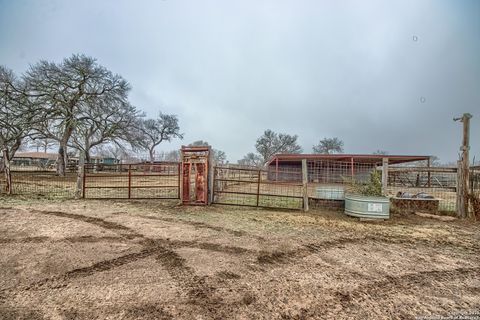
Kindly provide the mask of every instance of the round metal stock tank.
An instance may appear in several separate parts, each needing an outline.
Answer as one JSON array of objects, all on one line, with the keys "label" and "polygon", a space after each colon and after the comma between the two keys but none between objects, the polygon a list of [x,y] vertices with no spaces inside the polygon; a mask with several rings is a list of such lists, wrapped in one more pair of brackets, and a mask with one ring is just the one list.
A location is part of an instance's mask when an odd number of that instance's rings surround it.
[{"label": "round metal stock tank", "polygon": [[344,200],[345,196],[344,192],[344,188],[339,186],[320,186],[316,188],[316,195],[315,195],[317,199],[332,200]]},{"label": "round metal stock tank", "polygon": [[361,218],[376,219],[390,219],[390,203],[389,198],[385,197],[377,197],[347,194],[345,197],[345,213],[348,215]]}]

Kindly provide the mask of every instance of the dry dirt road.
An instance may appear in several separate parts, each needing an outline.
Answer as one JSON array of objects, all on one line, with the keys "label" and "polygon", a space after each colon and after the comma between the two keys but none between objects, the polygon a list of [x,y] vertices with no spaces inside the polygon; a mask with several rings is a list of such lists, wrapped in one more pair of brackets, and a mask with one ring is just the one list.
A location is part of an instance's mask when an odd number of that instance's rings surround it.
[{"label": "dry dirt road", "polygon": [[178,207],[174,203],[94,201],[32,201],[0,198],[0,319],[413,319],[424,316],[474,312],[480,308],[480,224],[468,224],[460,221],[446,222],[414,216],[397,216],[386,222],[361,222],[338,213],[316,211],[311,213],[241,209],[230,207]]}]

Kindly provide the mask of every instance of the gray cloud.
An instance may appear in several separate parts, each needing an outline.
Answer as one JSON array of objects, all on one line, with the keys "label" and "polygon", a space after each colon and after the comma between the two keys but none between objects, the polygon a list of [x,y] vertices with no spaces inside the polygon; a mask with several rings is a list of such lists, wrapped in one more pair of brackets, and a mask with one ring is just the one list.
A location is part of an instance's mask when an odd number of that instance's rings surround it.
[{"label": "gray cloud", "polygon": [[[133,87],[131,101],[152,116],[160,110],[179,115],[186,143],[196,140],[207,140],[215,147],[226,151],[231,161],[254,149],[255,139],[266,129],[298,134],[305,151],[310,153],[312,145],[325,136],[337,136],[345,140],[345,152],[368,153],[380,148],[393,153],[438,155],[443,161],[455,161],[461,139],[461,126],[451,120],[465,111],[472,113],[472,153],[480,157],[480,12],[480,3],[476,1],[251,1],[71,1],[0,1],[0,62],[20,72],[39,59],[59,60],[71,54],[80,52],[96,57],[100,63],[128,79]],[[165,151],[180,146],[182,140],[160,146]]]}]

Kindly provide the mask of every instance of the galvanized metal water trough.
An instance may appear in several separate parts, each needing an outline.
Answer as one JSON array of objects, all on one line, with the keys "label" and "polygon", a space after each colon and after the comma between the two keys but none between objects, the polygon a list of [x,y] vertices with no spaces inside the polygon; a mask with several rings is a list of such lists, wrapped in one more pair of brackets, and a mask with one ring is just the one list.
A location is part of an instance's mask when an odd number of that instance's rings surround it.
[{"label": "galvanized metal water trough", "polygon": [[344,188],[343,186],[320,186],[316,188],[316,199],[333,200],[344,200],[345,197]]},{"label": "galvanized metal water trough", "polygon": [[352,194],[345,194],[345,214],[355,217],[369,219],[390,219],[390,202],[389,198],[385,197],[379,197],[367,196]]}]

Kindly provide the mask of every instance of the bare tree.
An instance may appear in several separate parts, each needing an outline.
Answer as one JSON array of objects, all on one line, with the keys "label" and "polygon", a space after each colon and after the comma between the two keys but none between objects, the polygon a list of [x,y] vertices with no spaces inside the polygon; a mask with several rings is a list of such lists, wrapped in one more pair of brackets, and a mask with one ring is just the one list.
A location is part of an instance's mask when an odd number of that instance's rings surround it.
[{"label": "bare tree", "polygon": [[129,150],[126,143],[109,143],[105,144],[102,144],[98,146],[93,148],[95,154],[104,157],[109,157],[113,158],[121,163],[129,161],[133,158],[133,151]]},{"label": "bare tree", "polygon": [[[223,151],[218,149],[212,148],[213,157],[214,163],[218,164],[222,164],[226,162],[226,153]],[[209,146],[211,145],[207,142],[202,140],[197,140],[199,141],[195,141],[192,143],[188,145],[190,146]]]},{"label": "bare tree", "polygon": [[244,156],[242,159],[238,160],[238,164],[246,166],[262,167],[264,165],[263,158],[259,155],[255,153],[251,152]]},{"label": "bare tree", "polygon": [[313,152],[315,153],[326,154],[339,153],[343,153],[343,145],[344,145],[343,141],[336,137],[332,138],[325,138],[321,140],[320,140],[318,145],[313,146]]},{"label": "bare tree", "polygon": [[84,153],[86,162],[90,162],[90,155],[92,149],[107,143],[121,144],[121,142],[129,142],[134,143],[135,137],[134,126],[137,121],[140,114],[135,107],[123,101],[112,101],[106,100],[90,106],[82,113],[83,121],[79,122],[72,135],[70,146]]},{"label": "bare tree", "polygon": [[29,94],[36,97],[37,103],[44,105],[46,109],[46,117],[36,125],[36,129],[39,137],[54,139],[59,143],[57,166],[57,174],[64,175],[66,166],[68,162],[67,148],[74,130],[84,121],[90,117],[84,113],[88,108],[101,101],[109,101],[126,102],[128,93],[130,88],[128,83],[120,76],[113,73],[97,63],[95,59],[82,55],[74,55],[57,64],[43,60],[31,66],[24,76],[30,90]]},{"label": "bare tree", "polygon": [[21,146],[23,141],[29,134],[32,126],[38,113],[33,104],[31,104],[25,92],[24,84],[15,76],[13,72],[5,67],[0,66],[0,147],[2,151],[1,157],[0,170],[4,172],[7,184],[7,193],[11,193],[11,185],[10,162],[16,152]]},{"label": "bare tree", "polygon": [[29,143],[29,146],[35,148],[38,153],[41,149],[44,153],[47,153],[48,149],[49,149],[55,146],[57,143],[55,140],[47,138],[40,138],[36,139],[32,139]]},{"label": "bare tree", "polygon": [[261,155],[263,163],[264,164],[269,161],[272,156],[278,153],[298,153],[302,152],[302,148],[297,144],[298,135],[291,135],[283,133],[276,133],[271,130],[266,130],[262,136],[257,139],[255,147],[259,154]]},{"label": "bare tree", "polygon": [[140,148],[148,151],[152,164],[154,161],[154,151],[157,146],[164,141],[170,141],[175,138],[183,139],[183,134],[181,134],[177,116],[173,115],[164,114],[160,112],[159,117],[155,119],[141,119],[139,122],[139,133],[135,140],[135,144]]},{"label": "bare tree", "polygon": [[181,154],[180,150],[173,150],[169,151],[161,151],[158,155],[157,157],[163,161],[176,162],[180,162],[181,160]]}]

